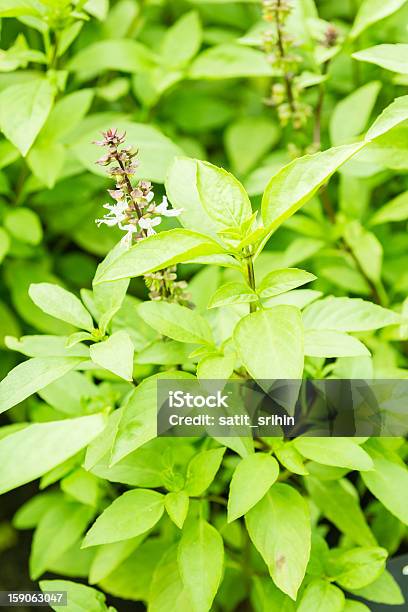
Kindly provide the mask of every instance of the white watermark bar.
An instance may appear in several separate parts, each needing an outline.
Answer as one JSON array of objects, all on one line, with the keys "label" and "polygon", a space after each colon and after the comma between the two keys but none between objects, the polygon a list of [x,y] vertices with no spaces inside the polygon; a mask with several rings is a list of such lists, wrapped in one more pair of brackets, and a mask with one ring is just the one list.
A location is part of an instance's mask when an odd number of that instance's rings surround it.
[{"label": "white watermark bar", "polygon": [[239,379],[224,381],[187,379],[157,380],[157,432],[159,436],[176,437],[199,437],[207,435],[215,437],[264,437],[283,436],[290,438],[305,435],[318,437],[405,436],[408,432],[408,380],[329,379],[325,380],[263,380],[259,381]]},{"label": "white watermark bar", "polygon": [[67,591],[0,591],[0,607],[46,607],[48,608],[56,606],[67,606]]}]

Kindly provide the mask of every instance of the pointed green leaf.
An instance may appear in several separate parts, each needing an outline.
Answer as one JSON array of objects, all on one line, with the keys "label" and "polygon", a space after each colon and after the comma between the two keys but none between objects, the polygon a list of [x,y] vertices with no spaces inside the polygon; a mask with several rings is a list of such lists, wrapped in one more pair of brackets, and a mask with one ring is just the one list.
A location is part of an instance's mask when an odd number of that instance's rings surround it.
[{"label": "pointed green leaf", "polygon": [[272,457],[264,453],[254,453],[242,459],[235,470],[231,481],[228,502],[228,522],[233,521],[246,513],[262,499],[276,480],[279,474],[279,467],[277,461]]},{"label": "pointed green leaf", "polygon": [[408,525],[408,468],[396,457],[389,456],[382,450],[380,445],[373,440],[366,443],[364,447],[369,454],[374,464],[374,469],[370,472],[366,472],[362,474],[363,479],[365,484],[372,494],[380,500],[382,504],[404,524]]},{"label": "pointed green leaf", "polygon": [[296,308],[291,306],[276,306],[270,309],[253,313],[243,318],[237,325],[234,331],[234,341],[239,355],[244,365],[252,377],[259,380],[280,378],[287,379],[301,378],[303,370],[303,334],[300,311]]},{"label": "pointed green leaf", "polygon": [[303,320],[305,328],[337,331],[344,332],[355,332],[375,330],[390,325],[395,325],[402,321],[400,317],[397,313],[372,303],[359,298],[337,297],[329,296],[312,304],[306,308],[303,314]]},{"label": "pointed green leaf", "polygon": [[356,153],[363,148],[364,144],[358,144],[345,145],[312,155],[307,155],[291,162],[274,175],[266,187],[262,201],[262,216],[264,224],[268,231],[274,230],[298,210],[317,192],[320,187],[326,183],[336,170]]},{"label": "pointed green leaf", "polygon": [[242,303],[248,303],[257,301],[258,299],[256,294],[249,286],[242,282],[228,282],[230,283],[223,284],[214,294],[211,298],[208,304],[208,309],[224,306]]},{"label": "pointed green leaf", "polygon": [[34,534],[30,557],[30,575],[33,580],[37,580],[47,569],[51,568],[53,563],[59,559],[82,535],[93,514],[92,508],[62,498],[59,502],[53,505],[42,517]]},{"label": "pointed green leaf", "polygon": [[191,600],[193,612],[207,612],[211,609],[212,603],[217,592],[222,577],[224,550],[222,537],[215,528],[202,519],[190,523],[184,528],[178,551],[179,566],[183,582]]},{"label": "pointed green leaf", "polygon": [[124,379],[130,381],[132,380],[133,367],[134,345],[129,335],[126,331],[122,330],[113,334],[105,341],[93,344],[90,348],[90,354],[91,358],[94,363]]},{"label": "pointed green leaf", "polygon": [[35,79],[8,87],[0,93],[0,127],[6,137],[19,149],[23,156],[27,154],[48,116],[52,106],[54,94],[51,84],[45,79]]},{"label": "pointed green leaf", "polygon": [[260,283],[257,289],[258,295],[262,298],[267,298],[275,296],[297,288],[316,279],[316,276],[303,270],[295,268],[289,268],[285,269],[275,270],[266,275]]},{"label": "pointed green leaf", "polygon": [[353,54],[353,58],[357,60],[375,64],[388,70],[402,74],[408,74],[408,44],[399,43],[397,44],[382,44],[359,51]]},{"label": "pointed green leaf", "polygon": [[305,355],[313,357],[324,357],[328,358],[339,357],[350,357],[369,356],[370,352],[364,344],[356,338],[340,332],[325,330],[305,330],[305,334],[304,338],[305,344]]},{"label": "pointed green leaf", "polygon": [[171,492],[167,494],[164,501],[166,510],[172,521],[176,524],[179,529],[182,529],[185,520],[188,512],[189,504],[189,499],[188,494],[184,491],[178,491],[176,492]]},{"label": "pointed green leaf", "polygon": [[29,294],[33,302],[46,313],[54,317],[69,323],[77,327],[91,332],[94,328],[92,318],[80,300],[74,294],[55,284],[47,283],[36,283],[30,285]]},{"label": "pointed green leaf", "polygon": [[94,280],[94,284],[120,279],[141,276],[149,272],[156,271],[165,267],[191,260],[197,257],[225,253],[224,249],[217,243],[204,235],[184,229],[175,229],[163,232],[143,240],[113,260],[106,258],[99,267]]},{"label": "pointed green leaf", "polygon": [[157,492],[144,489],[135,489],[126,492],[114,500],[97,519],[86,535],[82,546],[83,548],[100,544],[105,544],[129,539],[144,533],[153,527],[160,519],[164,510],[164,496]]},{"label": "pointed green leaf", "polygon": [[0,463],[1,467],[0,486],[0,493],[3,493],[37,478],[71,457],[84,447],[104,429],[105,421],[102,415],[96,414],[95,415],[50,422],[30,424],[21,430],[11,434],[0,440]]},{"label": "pointed green leaf", "polygon": [[305,482],[310,495],[313,501],[321,511],[326,518],[330,521],[344,534],[352,541],[361,546],[373,546],[377,543],[368,525],[365,517],[358,500],[348,488],[343,480],[325,481],[312,477],[308,477]]},{"label": "pointed green leaf", "polygon": [[186,477],[185,491],[191,496],[201,496],[213,481],[220,467],[225,452],[225,448],[217,448],[200,452],[193,456],[188,465]]},{"label": "pointed green leaf", "polygon": [[373,463],[368,453],[361,448],[356,442],[349,438],[324,438],[298,437],[292,443],[300,453],[307,458],[322,464],[332,466],[336,466],[359,470],[369,470],[373,469]]},{"label": "pointed green leaf", "polygon": [[368,131],[365,138],[366,141],[371,141],[385,134],[408,119],[408,96],[401,96],[403,97],[396,98],[393,103],[388,106],[378,117]]},{"label": "pointed green leaf", "polygon": [[344,608],[345,598],[343,593],[339,588],[325,580],[320,579],[316,579],[308,584],[300,600],[297,612],[325,611],[326,612],[343,612]]},{"label": "pointed green leaf", "polygon": [[151,301],[142,303],[138,308],[138,312],[145,322],[161,334],[169,337],[180,342],[204,344],[211,344],[213,341],[211,330],[206,320],[197,312],[186,307],[162,301]]},{"label": "pointed green leaf", "polygon": [[0,413],[23,401],[24,399],[37,392],[74,369],[84,361],[84,357],[38,357],[26,361],[20,364],[10,371],[7,375],[0,383]]},{"label": "pointed green leaf", "polygon": [[383,2],[382,0],[363,0],[358,11],[351,31],[349,36],[353,39],[357,37],[366,29],[373,24],[392,14],[402,7],[405,4],[406,0],[387,0],[387,2]]},{"label": "pointed green leaf", "polygon": [[88,586],[70,581],[62,580],[44,580],[39,583],[40,587],[43,592],[67,592],[67,600],[70,604],[59,605],[53,602],[49,604],[53,610],[71,612],[84,612],[85,609],[89,612],[109,612],[107,605],[105,603],[105,595],[101,592]]},{"label": "pointed green leaf", "polygon": [[239,227],[252,216],[252,210],[250,200],[242,184],[230,173],[207,162],[198,161],[197,164],[197,185],[199,196],[203,206],[211,218],[213,218],[220,227],[231,228]]},{"label": "pointed green leaf", "polygon": [[296,601],[298,590],[304,578],[310,554],[311,538],[311,530],[309,508],[304,498],[293,487],[286,484],[277,483],[272,486],[269,491],[258,504],[247,513],[245,519],[250,538],[267,565],[271,576],[277,587]]}]

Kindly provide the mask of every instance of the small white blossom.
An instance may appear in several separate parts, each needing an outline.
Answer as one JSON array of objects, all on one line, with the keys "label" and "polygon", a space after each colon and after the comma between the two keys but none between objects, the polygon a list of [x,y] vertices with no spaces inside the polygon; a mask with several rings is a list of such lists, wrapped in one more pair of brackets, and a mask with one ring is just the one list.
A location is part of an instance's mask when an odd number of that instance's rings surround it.
[{"label": "small white blossom", "polygon": [[129,247],[132,245],[133,234],[137,232],[138,231],[136,226],[132,224],[125,224],[127,225],[118,224],[118,225],[121,230],[126,232],[125,236],[122,238],[121,243]]},{"label": "small white blossom", "polygon": [[175,217],[180,215],[183,211],[182,209],[169,209],[169,204],[168,200],[166,196],[163,196],[163,199],[160,205],[156,206],[154,212],[157,214],[162,215],[166,217]]},{"label": "small white blossom", "polygon": [[153,228],[161,223],[161,217],[149,218],[142,217],[139,221],[139,224],[142,229],[146,230],[147,234],[147,236],[151,236],[155,234],[156,234],[156,232]]},{"label": "small white blossom", "polygon": [[102,219],[95,219],[98,226],[98,228],[101,224],[105,224],[109,226],[113,226],[117,225],[126,219],[126,215],[125,212],[127,208],[127,203],[124,201],[120,201],[115,204],[105,204],[104,208],[108,209],[110,212],[105,215]]}]

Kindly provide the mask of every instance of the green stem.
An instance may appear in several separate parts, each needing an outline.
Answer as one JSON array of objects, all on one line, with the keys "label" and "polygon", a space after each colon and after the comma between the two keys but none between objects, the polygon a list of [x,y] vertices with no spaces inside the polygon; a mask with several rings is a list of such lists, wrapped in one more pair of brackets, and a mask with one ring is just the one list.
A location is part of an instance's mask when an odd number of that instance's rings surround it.
[{"label": "green stem", "polygon": [[[249,253],[246,257],[246,269],[247,277],[249,285],[253,291],[256,291],[256,284],[254,267],[253,262],[252,254]],[[257,302],[250,302],[250,313],[256,312],[257,308]]]}]

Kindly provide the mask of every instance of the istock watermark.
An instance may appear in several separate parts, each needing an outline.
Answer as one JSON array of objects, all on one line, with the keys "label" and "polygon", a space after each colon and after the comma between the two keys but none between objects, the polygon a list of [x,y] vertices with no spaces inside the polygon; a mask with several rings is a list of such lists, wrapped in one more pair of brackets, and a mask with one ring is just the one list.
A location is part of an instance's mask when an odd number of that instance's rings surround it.
[{"label": "istock watermark", "polygon": [[159,436],[189,437],[210,435],[214,437],[261,437],[284,436],[291,439],[302,434],[321,437],[362,436],[405,436],[408,431],[408,380],[269,380],[255,381],[250,379],[222,381],[218,380],[177,379],[173,380],[157,380],[157,431]]}]

